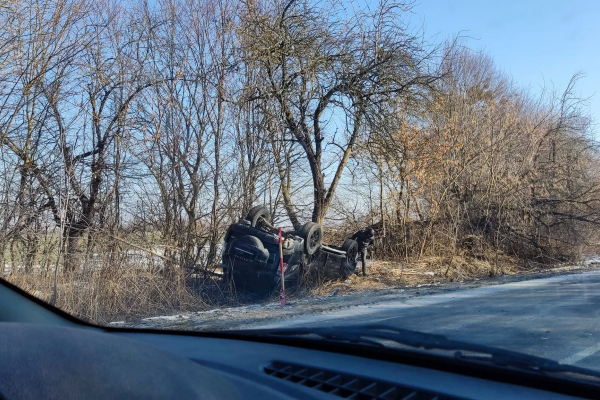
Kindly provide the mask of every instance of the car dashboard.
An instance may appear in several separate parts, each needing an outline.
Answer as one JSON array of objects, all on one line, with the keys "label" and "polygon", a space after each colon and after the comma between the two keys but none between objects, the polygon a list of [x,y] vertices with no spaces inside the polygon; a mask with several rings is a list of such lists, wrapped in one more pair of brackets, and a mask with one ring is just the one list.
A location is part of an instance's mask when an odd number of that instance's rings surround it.
[{"label": "car dashboard", "polygon": [[144,342],[168,352],[191,360],[222,375],[236,390],[236,395],[244,399],[267,399],[300,399],[311,398],[334,399],[346,398],[351,399],[496,399],[526,398],[531,399],[558,399],[570,397],[540,390],[456,374],[403,364],[400,358],[396,363],[342,354],[274,344],[222,339],[182,337],[174,340],[166,335],[124,333],[119,335]]},{"label": "car dashboard", "polygon": [[598,397],[599,391],[589,386],[527,377],[518,381],[482,367],[468,367],[453,363],[440,364],[437,360],[446,357],[424,356],[412,351],[403,355],[397,352],[349,344],[343,345],[315,340],[279,340],[245,333],[141,331],[97,327],[82,322],[28,295],[19,289],[0,280],[0,399],[78,398],[145,399],[173,398],[236,399],[438,399],[555,399],[578,398],[570,396]]},{"label": "car dashboard", "polygon": [[0,323],[0,395],[7,399],[18,398],[203,398],[226,399],[436,399],[562,399],[571,397],[551,392],[404,364],[402,359],[391,362],[317,350],[245,340],[153,333],[109,332],[93,329],[49,326],[19,323]]}]

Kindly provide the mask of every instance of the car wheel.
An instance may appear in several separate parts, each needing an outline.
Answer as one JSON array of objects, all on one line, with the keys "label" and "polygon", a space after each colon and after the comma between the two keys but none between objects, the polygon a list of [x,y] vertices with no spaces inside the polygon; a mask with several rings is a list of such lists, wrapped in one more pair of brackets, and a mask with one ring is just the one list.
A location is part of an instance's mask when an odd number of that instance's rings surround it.
[{"label": "car wheel", "polygon": [[357,263],[358,251],[358,243],[351,239],[346,239],[341,248],[346,254],[346,258],[342,265],[342,276],[345,280],[349,276],[355,271]]},{"label": "car wheel", "polygon": [[252,227],[256,227],[260,223],[261,219],[265,221],[270,225],[271,223],[271,216],[269,211],[267,207],[261,206],[256,206],[251,208],[246,216],[246,220],[250,221]]},{"label": "car wheel", "polygon": [[304,238],[305,244],[305,250],[308,255],[314,255],[321,245],[322,233],[322,229],[320,224],[312,222],[307,222],[302,228],[300,232],[301,236]]}]

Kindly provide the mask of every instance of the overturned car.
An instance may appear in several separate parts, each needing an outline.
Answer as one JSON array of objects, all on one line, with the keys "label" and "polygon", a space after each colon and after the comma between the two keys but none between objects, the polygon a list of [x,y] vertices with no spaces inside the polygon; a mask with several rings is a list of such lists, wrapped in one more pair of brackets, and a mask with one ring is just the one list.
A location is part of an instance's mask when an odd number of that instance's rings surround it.
[{"label": "overturned car", "polygon": [[[272,293],[281,286],[279,231],[273,227],[269,210],[263,206],[256,206],[249,211],[245,219],[231,225],[226,233],[222,256],[223,278],[225,282],[245,291],[266,294]],[[358,245],[354,240],[348,239],[340,246],[326,246],[321,243],[322,229],[318,223],[308,222],[298,231],[290,230],[282,232],[283,269],[286,287],[298,285],[303,277],[309,274],[315,274],[324,279],[344,279],[354,272],[357,264]]]}]

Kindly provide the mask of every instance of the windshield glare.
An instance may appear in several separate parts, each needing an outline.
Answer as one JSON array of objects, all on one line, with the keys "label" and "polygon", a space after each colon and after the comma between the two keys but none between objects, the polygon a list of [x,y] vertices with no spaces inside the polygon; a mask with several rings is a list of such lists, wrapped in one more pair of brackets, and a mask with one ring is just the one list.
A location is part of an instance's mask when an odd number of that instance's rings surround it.
[{"label": "windshield glare", "polygon": [[572,7],[559,2],[543,10],[517,1],[482,5],[464,0],[441,6],[435,1],[257,0],[175,0],[167,2],[69,0],[9,1],[0,9],[0,214],[1,278],[86,321],[103,326],[203,331],[331,327],[377,325],[443,335],[447,338],[551,359],[561,363],[600,371],[599,273],[600,159],[595,118],[600,109],[594,94],[598,85],[596,42],[599,4]]}]

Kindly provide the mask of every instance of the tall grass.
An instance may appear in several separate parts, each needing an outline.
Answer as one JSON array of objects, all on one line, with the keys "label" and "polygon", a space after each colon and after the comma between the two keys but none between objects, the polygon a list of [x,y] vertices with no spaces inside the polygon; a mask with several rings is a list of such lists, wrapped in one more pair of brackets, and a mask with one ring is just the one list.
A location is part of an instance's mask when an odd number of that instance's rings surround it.
[{"label": "tall grass", "polygon": [[35,296],[87,321],[103,324],[122,319],[131,319],[204,309],[207,305],[206,298],[195,290],[192,277],[189,270],[166,265],[154,255],[132,248],[122,247],[115,251],[108,251],[108,241],[100,240],[94,244],[92,251],[83,252],[78,255],[79,267],[74,271],[65,271],[62,267],[65,259],[56,246],[38,246],[34,254],[22,251],[29,247],[18,243],[12,244],[11,258],[5,258],[3,278],[25,290]]}]

